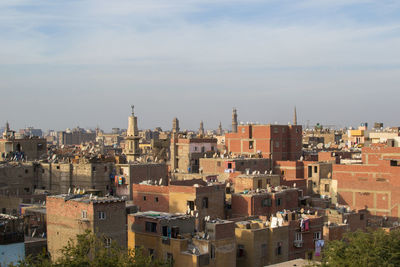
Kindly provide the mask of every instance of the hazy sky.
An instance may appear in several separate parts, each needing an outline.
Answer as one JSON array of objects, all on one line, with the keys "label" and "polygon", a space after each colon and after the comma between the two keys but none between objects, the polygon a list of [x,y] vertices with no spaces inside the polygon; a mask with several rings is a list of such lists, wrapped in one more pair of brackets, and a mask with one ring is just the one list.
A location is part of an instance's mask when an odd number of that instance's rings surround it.
[{"label": "hazy sky", "polygon": [[357,125],[361,122],[381,121],[388,125],[400,125],[400,1],[324,0],[269,0],[141,0],[0,0],[0,83],[1,103],[0,122],[2,126],[8,119],[13,129],[29,126],[46,129],[64,129],[68,127],[100,127],[107,130],[113,127],[126,128],[131,104],[135,104],[140,128],[171,128],[173,116],[179,118],[181,128],[197,128],[201,119],[206,129],[216,128],[221,120],[225,129],[230,127],[232,106],[238,108],[239,122],[286,123],[293,118],[293,106],[297,106],[299,123],[343,125]]}]

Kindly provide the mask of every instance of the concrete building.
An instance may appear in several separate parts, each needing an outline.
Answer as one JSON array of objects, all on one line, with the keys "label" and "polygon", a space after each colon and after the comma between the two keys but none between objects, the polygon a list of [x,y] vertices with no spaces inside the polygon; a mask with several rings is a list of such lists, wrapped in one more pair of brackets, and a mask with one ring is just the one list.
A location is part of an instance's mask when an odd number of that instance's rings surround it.
[{"label": "concrete building", "polygon": [[96,140],[96,132],[94,132],[90,130],[86,130],[82,128],[78,127],[71,130],[67,129],[66,131],[62,131],[58,132],[58,137],[59,145],[79,145],[84,143],[95,142]]},{"label": "concrete building", "polygon": [[258,189],[266,189],[269,187],[267,186],[275,187],[280,186],[280,177],[279,175],[269,174],[243,174],[233,178],[233,187],[235,192],[254,191]]},{"label": "concrete building", "polygon": [[60,249],[67,245],[68,239],[75,239],[77,234],[82,234],[87,230],[89,230],[100,238],[104,239],[105,246],[109,246],[113,240],[119,245],[125,247],[127,241],[125,201],[121,199],[112,197],[91,197],[88,195],[72,195],[64,194],[62,195],[48,196],[46,202],[47,221],[48,249],[52,259],[57,259],[60,255]]},{"label": "concrete building", "polygon": [[236,250],[236,246],[234,230],[234,223],[229,221],[211,221],[206,224],[205,231],[196,235],[194,229],[194,217],[187,215],[148,211],[129,215],[128,218],[128,247],[137,249],[141,248],[144,254],[159,259],[169,261],[175,266],[236,266],[236,261],[235,256]]},{"label": "concrete building", "polygon": [[302,141],[302,126],[298,125],[277,125],[247,124],[247,125],[238,125],[238,132],[226,133],[225,136],[225,144],[229,152],[236,155],[244,155],[251,156],[262,155],[263,158],[268,158],[274,161],[281,160],[297,160],[301,157]]},{"label": "concrete building", "polygon": [[321,252],[322,248],[321,243],[316,241],[323,240],[323,231],[324,219],[322,216],[303,213],[303,214],[296,215],[296,219],[288,221],[289,225],[289,260],[293,260],[298,258],[302,258],[312,260],[317,259],[321,259]]},{"label": "concrete building", "polygon": [[110,162],[98,162],[94,163],[86,162],[82,162],[78,163],[40,163],[41,169],[41,177],[38,184],[39,188],[55,194],[65,194],[71,189],[77,188],[87,190],[95,190],[99,191],[104,195],[113,190],[114,179],[113,174],[114,164]]},{"label": "concrete building", "polygon": [[261,173],[265,173],[266,171],[270,171],[272,165],[270,159],[260,158],[223,158],[219,157],[215,158],[200,158],[200,167],[201,173],[210,175],[212,174],[216,175],[228,174],[237,172],[241,174],[248,172],[252,173],[256,171]]},{"label": "concrete building", "polygon": [[288,239],[288,224],[279,226],[277,225],[271,226],[269,221],[258,219],[247,220],[236,222],[235,232],[237,244],[237,266],[240,267],[250,267],[248,266],[260,267],[289,260],[288,259],[289,248]]},{"label": "concrete building", "polygon": [[171,141],[171,160],[170,158],[171,166],[171,170],[176,172],[183,173],[199,173],[200,158],[211,158],[217,151],[217,139],[213,138],[188,138],[178,134],[173,133]]},{"label": "concrete building", "polygon": [[16,138],[15,131],[10,130],[8,122],[2,135],[4,136],[0,140],[0,160],[37,160],[47,155],[47,143],[46,139],[37,137],[27,137],[23,136],[20,138]]}]

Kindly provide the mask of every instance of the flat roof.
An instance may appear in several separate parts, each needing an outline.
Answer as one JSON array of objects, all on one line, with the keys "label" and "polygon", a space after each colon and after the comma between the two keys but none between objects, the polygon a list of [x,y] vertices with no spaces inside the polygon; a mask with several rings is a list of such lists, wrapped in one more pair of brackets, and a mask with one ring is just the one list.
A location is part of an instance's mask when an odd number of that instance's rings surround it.
[{"label": "flat roof", "polygon": [[50,198],[57,198],[64,199],[65,203],[67,201],[74,201],[81,202],[89,204],[90,203],[104,203],[121,202],[125,202],[125,200],[120,198],[111,196],[109,197],[105,197],[91,196],[87,194],[62,194],[58,195],[48,196]]},{"label": "flat roof", "polygon": [[169,220],[174,219],[187,219],[193,217],[191,216],[186,214],[180,213],[170,213],[164,212],[150,211],[146,211],[144,212],[139,212],[132,214],[130,214],[130,216],[139,217],[143,217],[155,219],[165,219]]}]

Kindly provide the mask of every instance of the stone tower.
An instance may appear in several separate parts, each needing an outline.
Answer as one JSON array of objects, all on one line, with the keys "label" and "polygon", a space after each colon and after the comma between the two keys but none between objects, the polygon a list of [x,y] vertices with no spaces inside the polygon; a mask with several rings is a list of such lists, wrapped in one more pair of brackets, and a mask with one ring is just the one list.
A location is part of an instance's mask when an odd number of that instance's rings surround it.
[{"label": "stone tower", "polygon": [[222,123],[220,121],[218,131],[217,133],[219,136],[223,135]]},{"label": "stone tower", "polygon": [[236,108],[233,108],[232,117],[232,131],[233,133],[237,133],[237,128],[238,124],[237,119],[237,112]]},{"label": "stone tower", "polygon": [[172,128],[171,138],[170,147],[170,157],[171,171],[173,172],[178,168],[177,149],[177,145],[179,130],[179,121],[176,117],[173,119]]},{"label": "stone tower", "polygon": [[200,136],[204,136],[204,134],[205,134],[203,121],[201,121],[200,124],[199,130],[199,134]]},{"label": "stone tower", "polygon": [[137,118],[134,114],[134,107],[132,104],[131,109],[132,107],[132,112],[131,116],[129,116],[128,120],[128,124],[127,135],[125,141],[125,147],[124,151],[128,163],[136,161],[140,155],[139,142],[140,137],[138,135],[138,131]]},{"label": "stone tower", "polygon": [[172,132],[178,133],[179,131],[179,120],[175,117],[173,120],[172,128]]},{"label": "stone tower", "polygon": [[293,124],[296,125],[297,125],[297,118],[296,105],[294,108],[294,113]]}]

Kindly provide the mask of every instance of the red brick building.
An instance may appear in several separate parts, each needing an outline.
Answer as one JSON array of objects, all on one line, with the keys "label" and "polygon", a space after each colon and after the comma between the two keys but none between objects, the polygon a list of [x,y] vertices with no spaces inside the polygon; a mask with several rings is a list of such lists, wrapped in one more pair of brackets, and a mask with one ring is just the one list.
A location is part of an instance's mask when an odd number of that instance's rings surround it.
[{"label": "red brick building", "polygon": [[400,215],[400,147],[389,147],[379,144],[362,148],[362,164],[344,165],[333,165],[333,172],[332,177],[334,181],[337,181],[337,192],[339,204],[349,205],[351,209],[368,209],[372,215],[392,217],[398,218]]},{"label": "red brick building", "polygon": [[204,218],[209,215],[212,220],[217,218],[224,219],[225,217],[225,184],[217,184],[209,185],[201,180],[194,180],[195,184],[183,185],[175,185],[163,186],[140,184],[133,184],[133,203],[139,207],[140,211],[156,211],[174,213],[187,213],[196,216],[196,225],[199,230],[203,230],[205,221]]},{"label": "red brick building", "polygon": [[302,126],[298,125],[269,125],[250,124],[246,125],[238,125],[238,132],[227,133],[225,136],[225,143],[229,152],[239,155],[255,155],[261,153],[264,158],[269,158],[274,161],[279,160],[297,160],[301,157],[302,143]]},{"label": "red brick building", "polygon": [[302,192],[297,189],[293,188],[286,189],[282,189],[278,191],[271,190],[271,193],[266,190],[260,190],[258,194],[256,191],[254,191],[247,193],[234,193],[231,197],[231,201],[232,217],[252,216],[254,215],[261,216],[265,216],[269,217],[270,215],[282,210],[287,209],[297,209],[299,206],[299,198]]}]

